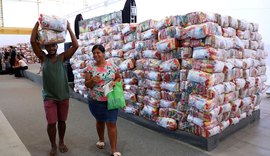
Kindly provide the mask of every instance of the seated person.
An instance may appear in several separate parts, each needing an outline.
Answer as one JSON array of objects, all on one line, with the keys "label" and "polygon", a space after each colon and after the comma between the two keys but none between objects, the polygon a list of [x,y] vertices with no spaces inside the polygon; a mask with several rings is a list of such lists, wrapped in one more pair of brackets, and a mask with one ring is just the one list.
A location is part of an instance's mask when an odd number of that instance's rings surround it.
[{"label": "seated person", "polygon": [[28,65],[26,63],[23,59],[21,55],[18,55],[17,54],[14,68],[15,72],[15,77],[17,77],[17,78],[22,76],[21,73],[21,71],[26,70],[28,69]]}]

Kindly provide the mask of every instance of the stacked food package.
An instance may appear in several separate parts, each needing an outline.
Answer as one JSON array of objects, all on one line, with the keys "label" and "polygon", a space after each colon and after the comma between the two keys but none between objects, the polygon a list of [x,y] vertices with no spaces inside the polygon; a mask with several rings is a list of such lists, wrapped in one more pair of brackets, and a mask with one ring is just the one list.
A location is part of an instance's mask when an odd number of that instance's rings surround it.
[{"label": "stacked food package", "polygon": [[28,64],[38,63],[40,62],[38,58],[34,53],[30,44],[31,43],[18,43],[16,46],[16,50],[17,54],[22,54],[25,58]]},{"label": "stacked food package", "polygon": [[133,23],[131,24],[127,24],[123,27],[122,31],[123,39],[123,44],[122,49],[124,53],[124,58],[125,60],[119,65],[124,85],[124,94],[126,101],[126,107],[122,110],[124,110],[124,112],[138,115],[141,106],[137,103],[137,100],[136,93],[138,90],[138,82],[139,80],[135,73],[136,60],[138,56],[138,55],[135,50],[135,44],[136,40],[139,40],[139,35],[138,37],[136,32],[137,26],[137,24]]},{"label": "stacked food package", "polygon": [[67,26],[67,20],[63,18],[60,18],[56,16],[49,16],[44,14],[40,14],[38,21],[41,28],[38,32],[39,39],[38,39],[41,45],[43,45],[55,43],[61,43],[65,41]]},{"label": "stacked food package", "polygon": [[[184,130],[203,137],[209,137],[220,133],[233,124],[237,124],[240,120],[252,115],[253,111],[258,110],[262,97],[263,85],[266,80],[266,67],[264,59],[268,55],[264,50],[264,46],[261,35],[258,32],[258,25],[241,20],[236,19],[230,16],[224,16],[217,14],[211,14],[200,12],[194,12],[184,15],[180,15],[167,17],[159,21],[151,20],[147,20],[138,24],[125,24],[120,28],[122,33],[106,34],[112,37],[111,51],[107,48],[108,53],[107,57],[111,60],[117,58],[113,62],[118,65],[121,72],[124,84],[124,92],[127,105],[123,112],[139,115],[149,120],[155,121],[158,125],[171,130]],[[93,33],[100,30],[96,30],[89,35],[82,43],[89,43],[79,49],[88,48],[88,56],[91,50],[90,46],[98,35]],[[80,58],[72,63],[79,62]],[[83,61],[89,61],[88,57]],[[123,55],[124,60],[120,59]]]},{"label": "stacked food package", "polygon": [[141,36],[140,38],[141,40],[136,42],[136,50],[139,54],[139,58],[136,62],[136,69],[135,73],[139,80],[138,83],[138,92],[137,97],[138,103],[142,104],[142,109],[139,114],[141,116],[149,120],[156,121],[158,116],[158,111],[160,103],[161,95],[160,91],[161,91],[160,87],[161,77],[160,73],[159,68],[161,62],[160,58],[161,58],[160,54],[157,50],[155,44],[157,42],[158,34],[156,28],[155,30],[156,21],[151,19],[142,22],[138,24],[137,30],[137,34]]}]

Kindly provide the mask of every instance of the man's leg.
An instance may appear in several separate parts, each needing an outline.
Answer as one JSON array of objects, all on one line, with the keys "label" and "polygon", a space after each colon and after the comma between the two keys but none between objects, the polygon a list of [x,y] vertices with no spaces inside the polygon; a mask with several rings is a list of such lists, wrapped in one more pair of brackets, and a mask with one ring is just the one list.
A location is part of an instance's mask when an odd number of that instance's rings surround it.
[{"label": "man's leg", "polygon": [[56,138],[56,123],[52,124],[48,124],[47,128],[47,132],[51,143],[51,149],[50,156],[55,156],[57,151]]},{"label": "man's leg", "polygon": [[51,145],[51,147],[50,156],[55,156],[57,151],[56,138],[56,127],[57,115],[57,111],[56,102],[53,100],[47,100],[45,101],[44,102],[44,107],[46,115],[46,118],[48,123],[47,127],[47,131]]},{"label": "man's leg", "polygon": [[58,110],[57,108],[58,120],[58,125],[59,141],[59,151],[62,153],[64,153],[68,151],[68,147],[65,145],[64,140],[66,129],[66,122],[65,122],[67,119],[69,107],[69,99],[68,99],[58,102],[57,106]]}]

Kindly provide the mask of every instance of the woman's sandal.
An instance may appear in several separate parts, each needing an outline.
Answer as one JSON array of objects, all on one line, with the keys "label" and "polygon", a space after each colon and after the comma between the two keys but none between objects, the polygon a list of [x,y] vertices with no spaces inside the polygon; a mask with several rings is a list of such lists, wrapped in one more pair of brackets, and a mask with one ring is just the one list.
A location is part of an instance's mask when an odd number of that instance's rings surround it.
[{"label": "woman's sandal", "polygon": [[98,141],[96,144],[96,147],[100,149],[104,149],[105,143],[103,142]]},{"label": "woman's sandal", "polygon": [[112,156],[121,156],[121,153],[119,152],[114,152],[114,153],[110,155]]}]

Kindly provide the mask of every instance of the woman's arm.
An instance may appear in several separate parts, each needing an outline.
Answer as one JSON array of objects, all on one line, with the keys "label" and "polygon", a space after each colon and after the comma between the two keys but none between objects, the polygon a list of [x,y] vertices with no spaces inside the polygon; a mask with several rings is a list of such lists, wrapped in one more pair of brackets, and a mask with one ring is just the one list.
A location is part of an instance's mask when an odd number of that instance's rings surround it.
[{"label": "woman's arm", "polygon": [[94,85],[101,81],[100,77],[98,76],[92,77],[90,73],[87,72],[85,75],[85,86],[88,88],[92,89]]}]

